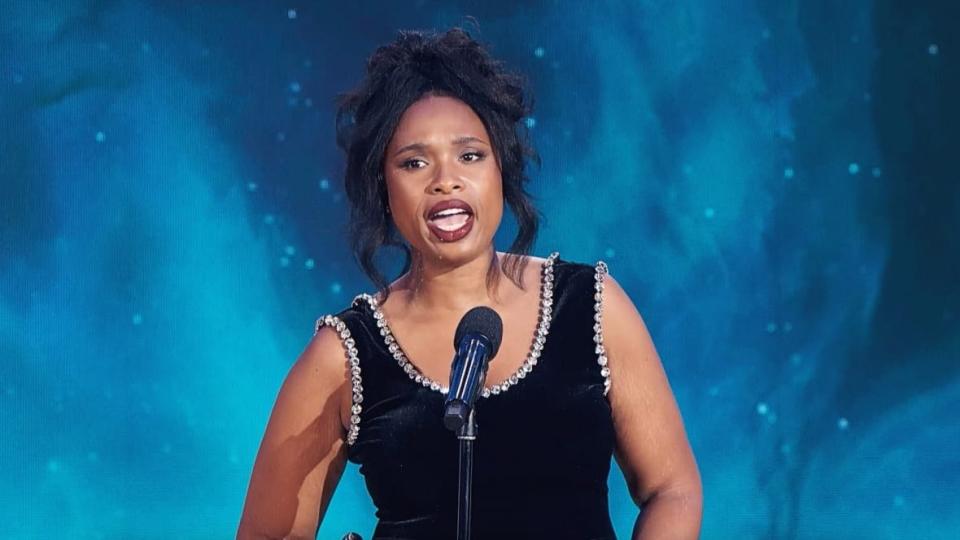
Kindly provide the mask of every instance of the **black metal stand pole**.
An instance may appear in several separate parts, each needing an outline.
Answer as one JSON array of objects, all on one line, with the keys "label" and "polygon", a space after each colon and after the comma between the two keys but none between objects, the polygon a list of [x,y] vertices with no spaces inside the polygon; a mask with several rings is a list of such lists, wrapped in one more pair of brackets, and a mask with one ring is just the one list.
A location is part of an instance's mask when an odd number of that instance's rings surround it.
[{"label": "black metal stand pole", "polygon": [[466,422],[460,429],[457,436],[459,440],[459,487],[458,510],[458,527],[457,540],[469,540],[471,528],[472,487],[473,475],[473,444],[476,438],[477,430],[474,414],[474,409],[471,409]]}]

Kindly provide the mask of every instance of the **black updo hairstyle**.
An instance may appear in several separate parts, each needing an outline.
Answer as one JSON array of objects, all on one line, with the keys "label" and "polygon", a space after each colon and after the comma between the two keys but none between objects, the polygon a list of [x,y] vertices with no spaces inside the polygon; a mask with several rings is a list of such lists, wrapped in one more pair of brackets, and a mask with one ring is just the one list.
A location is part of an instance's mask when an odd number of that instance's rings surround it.
[{"label": "black updo hairstyle", "polygon": [[[401,275],[410,269],[413,255],[388,215],[387,191],[383,172],[385,151],[404,111],[427,93],[457,98],[471,107],[481,120],[491,138],[494,153],[501,170],[504,201],[512,211],[518,223],[518,233],[507,253],[527,256],[536,237],[540,216],[524,187],[529,180],[524,172],[525,158],[529,158],[540,166],[539,156],[529,144],[524,120],[530,113],[532,102],[525,94],[522,76],[509,72],[463,29],[456,27],[442,33],[400,30],[395,41],[377,48],[367,61],[365,77],[356,88],[337,97],[337,144],[346,153],[345,190],[351,206],[350,237],[354,256],[365,273],[377,287],[384,301],[389,294],[389,283],[375,265],[374,256],[381,246],[396,246],[406,254]],[[522,277],[527,257],[509,256],[501,261],[502,272],[523,289]],[[497,280],[496,265],[490,264],[486,282],[491,289]]]}]

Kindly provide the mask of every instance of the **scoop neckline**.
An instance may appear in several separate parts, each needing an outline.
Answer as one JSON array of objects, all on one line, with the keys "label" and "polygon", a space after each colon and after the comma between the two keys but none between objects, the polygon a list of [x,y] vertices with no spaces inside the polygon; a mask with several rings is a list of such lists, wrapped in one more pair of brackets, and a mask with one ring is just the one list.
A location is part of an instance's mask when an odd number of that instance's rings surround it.
[{"label": "scoop neckline", "polygon": [[[543,262],[540,273],[538,316],[538,321],[528,353],[522,363],[511,375],[494,385],[486,386],[481,390],[480,395],[486,398],[506,392],[531,373],[538,362],[543,350],[552,319],[554,271],[553,267],[559,256],[559,252],[554,251]],[[412,381],[426,388],[444,395],[448,394],[449,386],[424,375],[416,365],[410,360],[394,335],[375,297],[367,292],[357,295],[354,301],[363,299],[371,311],[384,344],[399,366]]]}]

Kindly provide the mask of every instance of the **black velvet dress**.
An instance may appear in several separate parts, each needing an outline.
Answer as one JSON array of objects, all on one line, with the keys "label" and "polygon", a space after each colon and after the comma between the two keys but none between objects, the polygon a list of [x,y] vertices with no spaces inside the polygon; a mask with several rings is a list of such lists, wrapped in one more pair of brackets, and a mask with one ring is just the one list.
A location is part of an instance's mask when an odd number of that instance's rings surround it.
[{"label": "black velvet dress", "polygon": [[[505,381],[488,380],[476,407],[478,435],[474,448],[472,538],[476,540],[511,539],[615,539],[608,508],[607,480],[615,441],[607,392],[610,384],[600,322],[603,279],[608,269],[602,261],[594,266],[562,260],[553,252],[544,265],[540,285],[540,321],[528,355],[521,368]],[[447,381],[433,381],[424,377],[404,354],[372,295],[360,294],[345,311],[318,319],[316,329],[326,324],[337,328],[352,366],[353,404],[352,426],[348,436],[348,460],[358,464],[378,512],[374,539],[452,539],[456,538],[459,440],[441,424]]]}]

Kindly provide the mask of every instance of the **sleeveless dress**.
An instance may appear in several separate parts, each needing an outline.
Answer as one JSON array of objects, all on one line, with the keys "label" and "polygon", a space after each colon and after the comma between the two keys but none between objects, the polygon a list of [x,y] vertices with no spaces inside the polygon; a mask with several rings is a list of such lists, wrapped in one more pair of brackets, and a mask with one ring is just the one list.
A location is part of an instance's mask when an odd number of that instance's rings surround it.
[{"label": "sleeveless dress", "polygon": [[[555,251],[545,261],[540,278],[539,322],[528,355],[518,370],[505,381],[487,380],[475,407],[477,438],[474,444],[472,538],[476,540],[511,539],[616,539],[609,516],[607,482],[614,444],[614,433],[608,396],[610,374],[602,341],[601,312],[603,280],[608,268],[602,260],[592,266],[560,259]],[[448,381],[434,381],[424,376],[404,353],[373,296],[360,293],[346,310],[317,319],[315,333],[324,325],[332,326],[341,338],[351,370],[353,392],[351,425],[347,438],[349,460],[357,464],[378,512],[374,539],[451,539],[456,538],[459,444],[456,434],[442,426],[442,416]],[[493,359],[517,363],[520,359]]]}]

